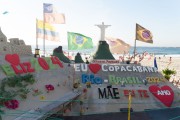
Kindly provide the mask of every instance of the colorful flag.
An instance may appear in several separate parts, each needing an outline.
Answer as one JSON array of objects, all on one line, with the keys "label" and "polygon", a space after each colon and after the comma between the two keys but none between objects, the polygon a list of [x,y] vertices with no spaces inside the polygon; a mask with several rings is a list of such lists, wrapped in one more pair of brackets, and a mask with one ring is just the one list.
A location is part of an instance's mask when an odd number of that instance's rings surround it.
[{"label": "colorful flag", "polygon": [[141,26],[138,24],[136,24],[136,40],[143,41],[141,42],[153,43],[152,37],[153,37],[151,32],[145,28]]},{"label": "colorful flag", "polygon": [[43,21],[39,20],[36,20],[36,37],[39,38],[44,39],[45,36],[45,40],[56,41],[60,41],[59,37],[59,33],[55,31],[55,28],[51,25],[47,23],[44,24]]},{"label": "colorful flag", "polygon": [[68,49],[71,50],[77,50],[88,49],[93,48],[93,43],[91,38],[78,33],[68,32]]},{"label": "colorful flag", "polygon": [[55,24],[65,24],[65,18],[64,14],[55,12],[55,9],[54,9],[52,4],[44,3],[43,6],[44,11],[43,9],[44,13],[44,20],[46,23]]},{"label": "colorful flag", "polygon": [[121,54],[128,53],[130,48],[130,45],[126,43],[122,40],[117,38],[107,37],[106,38],[107,43],[108,42],[110,49],[110,50],[112,53]]},{"label": "colorful flag", "polygon": [[156,56],[154,59],[154,67],[158,69],[157,63],[156,60]]}]

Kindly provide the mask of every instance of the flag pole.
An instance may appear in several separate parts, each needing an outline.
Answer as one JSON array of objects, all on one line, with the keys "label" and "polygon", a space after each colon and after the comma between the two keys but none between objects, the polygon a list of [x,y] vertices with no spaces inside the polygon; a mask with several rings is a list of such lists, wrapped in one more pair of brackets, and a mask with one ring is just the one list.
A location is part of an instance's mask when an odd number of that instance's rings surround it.
[{"label": "flag pole", "polygon": [[36,19],[36,49],[38,49],[38,43],[37,32],[38,32],[37,29],[37,17]]},{"label": "flag pole", "polygon": [[137,30],[137,22],[136,24],[136,28],[135,33],[135,37],[134,50],[134,57],[135,59],[136,47],[136,42],[137,32],[136,34]]},{"label": "flag pole", "polygon": [[136,49],[136,41],[135,39],[134,48],[134,57],[135,59]]},{"label": "flag pole", "polygon": [[44,7],[44,3],[43,5],[43,34],[44,32],[43,37],[43,52],[45,58],[45,20]]},{"label": "flag pole", "polygon": [[39,53],[38,44],[38,29],[37,31],[38,28],[38,24],[37,26],[38,22],[38,21],[36,17],[36,45],[34,57],[36,58],[39,57]]}]

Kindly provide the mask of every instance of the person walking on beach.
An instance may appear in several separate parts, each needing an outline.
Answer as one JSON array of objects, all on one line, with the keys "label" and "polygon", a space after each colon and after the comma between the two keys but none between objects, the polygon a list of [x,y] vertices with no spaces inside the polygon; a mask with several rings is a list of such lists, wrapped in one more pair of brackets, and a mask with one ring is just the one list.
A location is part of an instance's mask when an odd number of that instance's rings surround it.
[{"label": "person walking on beach", "polygon": [[170,65],[172,61],[172,56],[171,58],[170,56],[168,65]]}]

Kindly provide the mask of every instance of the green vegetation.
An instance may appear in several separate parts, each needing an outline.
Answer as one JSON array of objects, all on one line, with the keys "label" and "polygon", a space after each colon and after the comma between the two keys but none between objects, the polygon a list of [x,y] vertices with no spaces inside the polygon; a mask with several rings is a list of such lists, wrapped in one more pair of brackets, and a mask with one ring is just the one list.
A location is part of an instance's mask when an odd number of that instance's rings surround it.
[{"label": "green vegetation", "polygon": [[176,71],[174,70],[170,70],[169,68],[165,68],[167,69],[162,70],[162,72],[164,76],[167,80],[169,80],[171,76],[176,74]]},{"label": "green vegetation", "polygon": [[7,100],[12,100],[17,96],[22,97],[20,98],[25,99],[27,98],[27,94],[30,92],[28,88],[26,87],[29,85],[33,84],[35,81],[34,76],[31,74],[27,74],[23,76],[18,75],[11,77],[7,77],[3,79],[0,85],[0,106],[4,106],[4,102],[9,101]]}]

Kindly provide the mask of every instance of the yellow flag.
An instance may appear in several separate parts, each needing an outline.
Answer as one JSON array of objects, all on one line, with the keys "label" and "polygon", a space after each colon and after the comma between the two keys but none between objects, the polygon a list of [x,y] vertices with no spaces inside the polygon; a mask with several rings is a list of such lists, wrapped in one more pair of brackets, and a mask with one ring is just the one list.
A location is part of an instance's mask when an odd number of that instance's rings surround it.
[{"label": "yellow flag", "polygon": [[143,27],[138,24],[136,24],[136,40],[143,41],[141,42],[153,43],[152,37],[153,37],[151,32],[147,29]]},{"label": "yellow flag", "polygon": [[48,23],[45,23],[41,20],[36,20],[36,38],[45,39],[46,40],[59,42],[60,41],[59,34],[60,33],[56,32],[55,27]]}]

